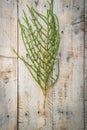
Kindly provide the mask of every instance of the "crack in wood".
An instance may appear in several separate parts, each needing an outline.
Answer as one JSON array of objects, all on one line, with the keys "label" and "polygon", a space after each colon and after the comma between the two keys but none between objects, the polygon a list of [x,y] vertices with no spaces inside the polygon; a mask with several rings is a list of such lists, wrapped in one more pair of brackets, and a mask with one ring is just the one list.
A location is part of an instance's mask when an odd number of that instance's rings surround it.
[{"label": "crack in wood", "polygon": [[82,21],[74,22],[72,22],[72,25],[81,24],[79,23],[84,23],[83,19]]},{"label": "crack in wood", "polygon": [[8,56],[0,55],[0,58],[6,58],[17,59],[17,57],[12,56]]}]

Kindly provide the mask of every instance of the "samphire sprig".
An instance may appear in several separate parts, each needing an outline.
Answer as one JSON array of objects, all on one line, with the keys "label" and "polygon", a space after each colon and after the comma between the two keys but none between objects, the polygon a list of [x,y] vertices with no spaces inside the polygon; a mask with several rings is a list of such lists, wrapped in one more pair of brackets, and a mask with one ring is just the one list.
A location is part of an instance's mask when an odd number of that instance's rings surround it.
[{"label": "samphire sprig", "polygon": [[[59,48],[60,41],[59,28],[59,24],[57,16],[53,13],[52,3],[49,3],[49,9],[47,9],[47,11],[46,16],[45,16],[34,9],[34,7],[31,7],[31,8],[27,5],[28,10],[30,14],[30,18],[23,9],[23,15],[22,19],[23,21],[23,25],[21,21],[22,20],[18,20],[19,25],[21,30],[21,34],[24,46],[25,46],[27,58],[26,59],[22,56],[20,56],[15,50],[15,52],[17,55],[23,62],[31,74],[32,76],[38,84],[42,91],[45,97],[46,97],[47,93],[50,88],[54,86],[54,85],[57,81],[59,76],[59,61],[57,58],[57,56]],[[54,66],[57,61],[58,67],[57,71],[58,70],[54,76],[53,77]]]}]

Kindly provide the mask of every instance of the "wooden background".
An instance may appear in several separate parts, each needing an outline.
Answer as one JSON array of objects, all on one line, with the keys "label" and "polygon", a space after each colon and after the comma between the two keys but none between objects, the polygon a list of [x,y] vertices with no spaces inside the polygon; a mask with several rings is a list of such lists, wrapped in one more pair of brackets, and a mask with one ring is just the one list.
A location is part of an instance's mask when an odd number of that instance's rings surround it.
[{"label": "wooden background", "polygon": [[53,9],[59,19],[61,40],[60,49],[58,56],[60,59],[60,75],[59,79],[57,83],[49,92],[47,97],[46,106],[46,126],[44,127],[43,105],[43,101],[44,97],[40,89],[27,70],[23,63],[19,60],[17,58],[13,52],[12,48],[16,49],[20,54],[25,56],[26,54],[21,38],[20,31],[17,22],[17,18],[21,18],[23,14],[21,9],[25,9],[27,13],[26,4],[33,5],[40,13],[46,14],[46,10],[48,7],[47,0],[0,0],[0,130],[87,130],[87,71],[87,0],[53,0]]}]

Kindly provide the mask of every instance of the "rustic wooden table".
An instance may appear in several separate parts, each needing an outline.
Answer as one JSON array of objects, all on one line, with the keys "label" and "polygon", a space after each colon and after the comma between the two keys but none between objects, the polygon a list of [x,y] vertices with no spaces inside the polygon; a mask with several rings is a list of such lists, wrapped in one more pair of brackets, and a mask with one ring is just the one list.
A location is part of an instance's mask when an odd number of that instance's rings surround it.
[{"label": "rustic wooden table", "polygon": [[22,41],[19,28],[17,22],[17,18],[21,18],[23,14],[22,9],[24,9],[28,12],[25,4],[33,5],[40,13],[46,14],[46,10],[48,6],[47,0],[0,0],[0,130],[87,130],[87,0],[53,0],[53,9],[59,19],[60,27],[60,34],[61,38],[60,51],[58,55],[60,59],[60,76],[58,81],[56,85],[49,91],[46,103],[46,125],[44,128],[43,104],[44,97],[41,91],[35,81],[34,81],[24,65],[20,60],[19,61],[13,52],[11,48],[15,48],[20,54],[25,56],[26,54]]}]

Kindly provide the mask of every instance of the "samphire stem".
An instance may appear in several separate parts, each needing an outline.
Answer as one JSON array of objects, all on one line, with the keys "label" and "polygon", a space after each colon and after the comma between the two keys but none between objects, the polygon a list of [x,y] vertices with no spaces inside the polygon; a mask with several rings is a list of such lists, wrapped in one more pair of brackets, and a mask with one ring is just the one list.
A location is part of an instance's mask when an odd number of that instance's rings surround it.
[{"label": "samphire stem", "polygon": [[44,102],[43,107],[44,111],[44,115],[46,115],[45,108],[46,110],[46,95],[44,95]]}]

